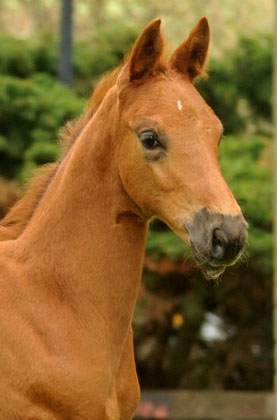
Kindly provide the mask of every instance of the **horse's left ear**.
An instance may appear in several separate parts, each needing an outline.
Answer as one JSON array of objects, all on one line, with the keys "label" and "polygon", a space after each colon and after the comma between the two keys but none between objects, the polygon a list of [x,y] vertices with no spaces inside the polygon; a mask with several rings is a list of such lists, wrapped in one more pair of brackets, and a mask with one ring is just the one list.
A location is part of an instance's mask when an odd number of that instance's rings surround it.
[{"label": "horse's left ear", "polygon": [[173,54],[170,60],[170,67],[178,72],[183,74],[187,77],[192,81],[198,76],[204,75],[205,64],[209,45],[210,35],[209,25],[207,19],[204,17],[202,17],[196,26],[192,30],[189,36],[180,46]]}]

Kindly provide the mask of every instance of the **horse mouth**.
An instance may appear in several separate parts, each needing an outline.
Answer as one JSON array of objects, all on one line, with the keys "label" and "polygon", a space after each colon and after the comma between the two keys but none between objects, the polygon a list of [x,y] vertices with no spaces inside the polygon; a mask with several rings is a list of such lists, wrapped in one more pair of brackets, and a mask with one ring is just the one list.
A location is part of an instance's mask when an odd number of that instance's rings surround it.
[{"label": "horse mouth", "polygon": [[195,260],[200,269],[207,280],[218,280],[224,272],[228,265],[226,264],[220,264],[215,262],[210,258],[206,255],[199,253],[199,252],[195,247],[193,243],[191,241],[191,245]]},{"label": "horse mouth", "polygon": [[219,266],[215,266],[210,263],[207,263],[200,266],[204,275],[207,280],[215,280],[219,279],[224,272],[226,268],[226,266],[225,265]]},{"label": "horse mouth", "polygon": [[196,212],[192,220],[183,224],[186,231],[189,235],[192,251],[197,264],[207,279],[217,279],[222,275],[226,268],[235,264],[242,255],[247,236],[247,225],[240,211],[237,215],[232,215],[209,211],[206,207]]}]

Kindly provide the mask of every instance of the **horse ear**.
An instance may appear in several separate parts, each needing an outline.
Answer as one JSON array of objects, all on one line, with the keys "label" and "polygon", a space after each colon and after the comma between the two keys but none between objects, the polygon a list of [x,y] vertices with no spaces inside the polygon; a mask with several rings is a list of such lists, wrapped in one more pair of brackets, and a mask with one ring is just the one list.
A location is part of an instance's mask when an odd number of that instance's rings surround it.
[{"label": "horse ear", "polygon": [[209,25],[207,19],[204,17],[202,17],[197,24],[191,31],[189,36],[180,46],[173,54],[170,60],[170,64],[171,68],[182,74],[189,77],[192,82],[197,76],[204,75],[205,64],[209,45],[210,35]]},{"label": "horse ear", "polygon": [[129,69],[129,81],[135,81],[142,80],[152,72],[156,66],[162,54],[164,47],[164,42],[161,33],[160,29],[161,21],[160,19],[155,19],[149,23],[140,35],[137,40],[133,48],[129,61],[128,65]]}]

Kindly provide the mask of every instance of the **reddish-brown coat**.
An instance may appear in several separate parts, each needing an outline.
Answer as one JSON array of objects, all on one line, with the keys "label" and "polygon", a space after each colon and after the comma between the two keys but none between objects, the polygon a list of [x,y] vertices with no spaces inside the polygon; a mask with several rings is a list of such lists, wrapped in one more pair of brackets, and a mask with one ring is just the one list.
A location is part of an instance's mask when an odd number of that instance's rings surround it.
[{"label": "reddish-brown coat", "polygon": [[[157,19],[148,25],[138,40],[130,57],[123,66],[101,82],[87,111],[66,137],[65,153],[61,162],[50,166],[36,177],[22,201],[4,219],[0,232],[2,240],[0,247],[0,334],[1,340],[0,363],[0,416],[2,420],[128,420],[132,418],[139,398],[139,390],[134,361],[131,321],[142,270],[145,243],[149,219],[156,214],[186,240],[184,221],[192,219],[195,212],[204,207],[230,214],[238,214],[240,210],[220,172],[217,157],[218,143],[222,125],[192,85],[191,79],[202,73],[208,47],[207,22],[203,18],[190,34],[189,41],[179,48],[166,67],[163,56],[164,43],[160,31],[160,23]],[[134,128],[143,120],[152,120],[165,130],[170,142],[167,158],[158,160],[146,160]]]}]

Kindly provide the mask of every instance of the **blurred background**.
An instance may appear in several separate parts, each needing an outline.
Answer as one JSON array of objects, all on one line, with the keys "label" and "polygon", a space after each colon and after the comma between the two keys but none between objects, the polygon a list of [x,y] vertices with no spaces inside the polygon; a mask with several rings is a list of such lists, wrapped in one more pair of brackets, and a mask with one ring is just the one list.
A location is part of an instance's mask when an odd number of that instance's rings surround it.
[{"label": "blurred background", "polygon": [[105,72],[119,64],[145,24],[155,17],[162,17],[162,28],[168,40],[168,48],[170,52],[183,41],[199,18],[204,15],[209,19],[212,34],[209,62],[209,81],[198,81],[197,87],[224,124],[225,136],[220,148],[220,162],[223,173],[241,206],[250,227],[249,242],[244,258],[238,265],[227,270],[222,280],[217,285],[205,280],[193,262],[189,249],[159,219],[152,222],[148,238],[142,284],[133,322],[137,365],[140,382],[143,389],[237,390],[271,390],[273,381],[272,336],[272,153],[271,93],[272,69],[272,0],[255,1],[251,0],[172,0],[168,2],[156,0],[75,0],[72,14],[73,26],[73,82],[61,83],[57,76],[60,57],[62,1],[50,0],[0,0],[0,216],[4,215],[15,200],[21,196],[23,183],[38,165],[57,159],[59,151],[56,142],[59,130],[66,121],[80,115],[100,76]]}]

